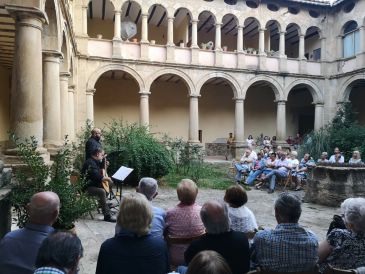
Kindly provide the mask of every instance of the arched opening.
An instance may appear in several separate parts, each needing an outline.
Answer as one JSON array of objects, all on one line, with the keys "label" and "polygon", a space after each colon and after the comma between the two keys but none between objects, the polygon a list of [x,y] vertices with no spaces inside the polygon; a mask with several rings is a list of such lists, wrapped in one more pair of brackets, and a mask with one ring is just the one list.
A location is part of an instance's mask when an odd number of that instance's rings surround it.
[{"label": "arched opening", "polygon": [[237,50],[237,32],[238,20],[234,15],[230,14],[227,14],[223,17],[222,22],[221,31],[222,43],[222,47],[224,51],[233,51]]},{"label": "arched opening", "polygon": [[275,55],[275,53],[279,51],[280,28],[280,27],[278,22],[274,20],[269,20],[271,21],[268,21],[265,28],[266,28],[265,39],[265,50],[268,54],[270,56]]},{"label": "arched opening", "polygon": [[113,39],[114,33],[114,6],[110,0],[99,1],[101,0],[90,0],[88,7],[88,20],[87,24],[88,36],[92,38],[105,39],[109,40]]},{"label": "arched opening", "polygon": [[159,4],[155,4],[149,8],[148,15],[148,40],[149,40],[151,44],[166,45],[167,41],[167,10],[163,6]]},{"label": "arched opening", "polygon": [[180,8],[175,12],[174,17],[174,44],[179,47],[182,43],[185,47],[190,47],[191,43],[191,18],[192,18],[191,14],[189,10],[185,8]]},{"label": "arched opening", "polygon": [[288,97],[287,106],[287,135],[294,137],[298,133],[302,136],[310,132],[314,129],[314,119],[315,115],[314,111],[313,98],[308,86],[303,84],[298,84],[290,90]]},{"label": "arched opening", "polygon": [[293,23],[292,23],[287,26],[286,30],[285,39],[285,54],[286,54],[288,58],[298,58],[299,56],[299,30],[300,30],[299,26]]},{"label": "arched opening", "polygon": [[342,31],[343,39],[343,58],[347,58],[351,57],[360,52],[360,32],[358,28],[358,25],[356,21],[348,21],[343,27]]},{"label": "arched opening", "polygon": [[244,48],[247,52],[248,53],[253,54],[257,54],[259,50],[259,31],[260,25],[257,19],[250,17],[244,21],[243,37],[244,43]]},{"label": "arched opening", "polygon": [[216,21],[215,17],[211,12],[207,11],[204,11],[199,14],[198,21],[199,19],[198,26],[198,45],[203,49],[209,49],[204,46],[205,45],[210,42],[213,42],[213,48],[208,48],[210,49],[214,49],[215,37],[215,27]]},{"label": "arched opening", "polygon": [[126,1],[122,6],[121,21],[124,22],[133,22],[137,27],[137,33],[133,38],[137,39],[137,41],[141,41],[141,20],[142,22],[141,15],[142,11],[140,5],[137,3],[133,1]]},{"label": "arched opening", "polygon": [[137,123],[139,120],[139,93],[140,89],[136,80],[127,72],[120,70],[111,70],[102,74],[97,81],[95,85],[94,106],[94,122],[96,127],[104,127],[106,123],[110,122],[114,119],[119,119],[129,123]]},{"label": "arched opening", "polygon": [[42,48],[45,50],[57,50],[59,46],[58,43],[58,34],[57,19],[57,15],[55,7],[54,0],[47,0],[45,4],[45,11],[47,15],[49,22],[48,24],[44,24],[43,26],[42,37]]},{"label": "arched opening", "polygon": [[271,83],[264,81],[257,81],[249,87],[246,94],[245,105],[244,107],[245,111],[244,120],[246,139],[248,135],[252,135],[254,139],[262,133],[265,136],[276,136],[276,112],[275,93]]},{"label": "arched opening", "polygon": [[230,132],[234,132],[235,112],[235,103],[233,99],[234,93],[230,85],[229,81],[221,77],[214,77],[205,82],[200,91],[201,97],[199,101],[199,115],[201,135],[202,142],[205,143],[221,142],[225,142],[226,138]]},{"label": "arched opening", "polygon": [[307,29],[305,36],[305,56],[307,60],[314,61],[320,61],[321,57],[321,49],[320,32],[318,27],[316,27],[312,26]]},{"label": "arched opening", "polygon": [[353,109],[358,115],[357,114],[358,121],[361,125],[365,125],[365,112],[363,102],[365,102],[365,79],[360,79],[351,83],[348,88],[349,90],[349,100],[352,104]]},{"label": "arched opening", "polygon": [[164,74],[154,80],[149,91],[151,92],[150,99],[150,120],[151,132],[161,135],[167,134],[171,137],[182,138],[188,141],[189,119],[189,99],[188,95],[189,93],[187,84],[181,77],[175,74]]},{"label": "arched opening", "polygon": [[62,40],[61,52],[63,56],[63,59],[61,60],[60,67],[60,72],[69,72],[69,54],[68,50],[67,45],[66,46],[67,40],[65,34],[66,33],[63,33]]}]

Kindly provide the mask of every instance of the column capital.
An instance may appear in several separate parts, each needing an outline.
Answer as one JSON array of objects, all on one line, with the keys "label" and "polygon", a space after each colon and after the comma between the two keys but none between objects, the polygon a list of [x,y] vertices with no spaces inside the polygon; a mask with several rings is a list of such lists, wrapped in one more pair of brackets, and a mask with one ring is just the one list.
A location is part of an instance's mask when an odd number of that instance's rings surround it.
[{"label": "column capital", "polygon": [[198,99],[202,96],[199,94],[190,94],[187,96],[191,99],[195,99],[194,98]]},{"label": "column capital", "polygon": [[280,36],[281,35],[285,35],[286,33],[286,31],[279,31]]},{"label": "column capital", "polygon": [[138,93],[142,96],[149,96],[151,93],[152,92],[146,91],[141,91]]},{"label": "column capital", "polygon": [[318,39],[321,40],[326,40],[326,37],[322,36]]},{"label": "column capital", "polygon": [[242,29],[245,28],[241,25],[237,25],[237,29],[240,30],[238,29]]},{"label": "column capital", "polygon": [[215,27],[217,28],[222,26],[222,23],[215,23]]},{"label": "column capital", "polygon": [[170,22],[172,19],[172,21],[176,18],[173,16],[168,16],[167,18]]},{"label": "column capital", "polygon": [[200,21],[197,19],[192,19],[190,22],[193,24],[196,24]]},{"label": "column capital", "polygon": [[266,31],[266,28],[259,28],[259,32],[263,32]]},{"label": "column capital", "polygon": [[234,97],[233,100],[235,100],[237,102],[244,102],[245,98],[239,97]]},{"label": "column capital", "polygon": [[67,79],[71,77],[71,73],[67,72],[61,72],[60,75],[60,80],[69,80]]},{"label": "column capital", "polygon": [[143,13],[141,14],[142,18],[144,17],[148,17],[148,13]]},{"label": "column capital", "polygon": [[86,95],[93,96],[95,95],[96,89],[90,89],[86,90]]},{"label": "column capital", "polygon": [[[44,25],[44,23],[48,24],[48,19],[47,14],[40,10],[41,9],[28,7],[13,5],[5,5],[5,9],[8,11],[11,16],[18,20],[27,19],[36,19],[40,20]],[[38,26],[33,26],[38,28],[40,27]]]},{"label": "column capital", "polygon": [[62,52],[55,50],[44,50],[42,51],[43,57],[49,57],[62,58],[63,60],[63,56]]},{"label": "column capital", "polygon": [[123,12],[120,10],[114,10],[114,14],[121,14]]},{"label": "column capital", "polygon": [[312,104],[316,106],[314,107],[324,107],[324,102],[314,102]]},{"label": "column capital", "polygon": [[87,10],[88,9],[88,5],[82,5],[82,9],[86,9]]},{"label": "column capital", "polygon": [[75,92],[75,85],[69,85],[68,88],[68,92],[73,93]]},{"label": "column capital", "polygon": [[276,100],[275,102],[279,105],[285,105],[287,101],[288,100]]}]

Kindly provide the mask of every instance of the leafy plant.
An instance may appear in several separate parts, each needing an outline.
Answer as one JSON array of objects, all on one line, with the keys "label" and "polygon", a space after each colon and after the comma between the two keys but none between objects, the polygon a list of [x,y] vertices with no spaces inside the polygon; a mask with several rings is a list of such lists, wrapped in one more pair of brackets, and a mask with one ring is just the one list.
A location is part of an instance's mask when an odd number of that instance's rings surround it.
[{"label": "leafy plant", "polygon": [[92,131],[93,126],[92,122],[89,120],[87,120],[84,127],[77,133],[76,138],[76,142],[72,144],[73,148],[73,172],[76,173],[80,174],[82,169],[83,164],[85,160],[85,145],[87,141],[90,137],[91,129]]},{"label": "leafy plant", "polygon": [[18,154],[24,163],[25,167],[16,172],[16,182],[11,195],[11,201],[18,216],[18,224],[21,228],[25,225],[29,217],[26,208],[31,196],[38,192],[45,191],[52,191],[58,194],[61,204],[60,213],[56,224],[57,228],[69,229],[73,227],[74,222],[80,217],[94,208],[95,204],[94,200],[82,191],[84,186],[84,182],[80,180],[74,183],[70,184],[70,175],[73,168],[72,155],[71,148],[66,138],[64,145],[57,154],[53,163],[49,166],[46,164],[41,156],[36,139],[33,137],[22,142],[13,136],[12,140],[15,142]]}]

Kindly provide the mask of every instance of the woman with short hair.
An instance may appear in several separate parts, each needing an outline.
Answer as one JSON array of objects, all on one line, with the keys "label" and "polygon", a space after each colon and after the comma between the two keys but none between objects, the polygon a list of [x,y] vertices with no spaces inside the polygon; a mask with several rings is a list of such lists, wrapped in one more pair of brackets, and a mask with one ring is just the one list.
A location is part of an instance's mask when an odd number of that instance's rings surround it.
[{"label": "woman with short hair", "polygon": [[341,205],[344,221],[347,229],[333,229],[327,237],[327,240],[320,243],[319,248],[320,270],[322,272],[330,265],[336,268],[345,269],[353,269],[365,266],[365,198],[348,198]]},{"label": "woman with short hair", "polygon": [[139,193],[131,193],[123,196],[117,220],[117,222],[121,229],[119,233],[114,237],[107,240],[101,245],[97,263],[96,274],[110,274],[117,273],[130,274],[139,273],[158,274],[169,272],[168,253],[166,243],[161,237],[156,237],[150,234],[150,227],[153,215],[151,206],[145,196]]},{"label": "woman with short hair", "polygon": [[200,252],[193,258],[188,267],[186,274],[232,274],[231,270],[226,261],[220,254],[214,251],[210,250]]},{"label": "woman with short hair", "polygon": [[357,150],[353,151],[353,153],[352,158],[350,158],[349,163],[350,164],[362,164],[363,162],[362,163],[360,152]]}]

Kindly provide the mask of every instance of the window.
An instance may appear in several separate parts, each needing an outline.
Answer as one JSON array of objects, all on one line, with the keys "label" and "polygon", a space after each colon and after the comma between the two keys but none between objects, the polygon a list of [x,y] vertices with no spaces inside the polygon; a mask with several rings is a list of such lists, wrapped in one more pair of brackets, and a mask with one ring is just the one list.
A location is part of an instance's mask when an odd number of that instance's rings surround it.
[{"label": "window", "polygon": [[314,50],[313,51],[313,60],[316,61],[320,60],[321,58],[321,48],[319,48]]},{"label": "window", "polygon": [[357,23],[353,21],[348,23],[347,24],[344,29],[343,46],[343,58],[347,58],[351,57],[360,52],[360,34],[358,29],[357,28]]}]

